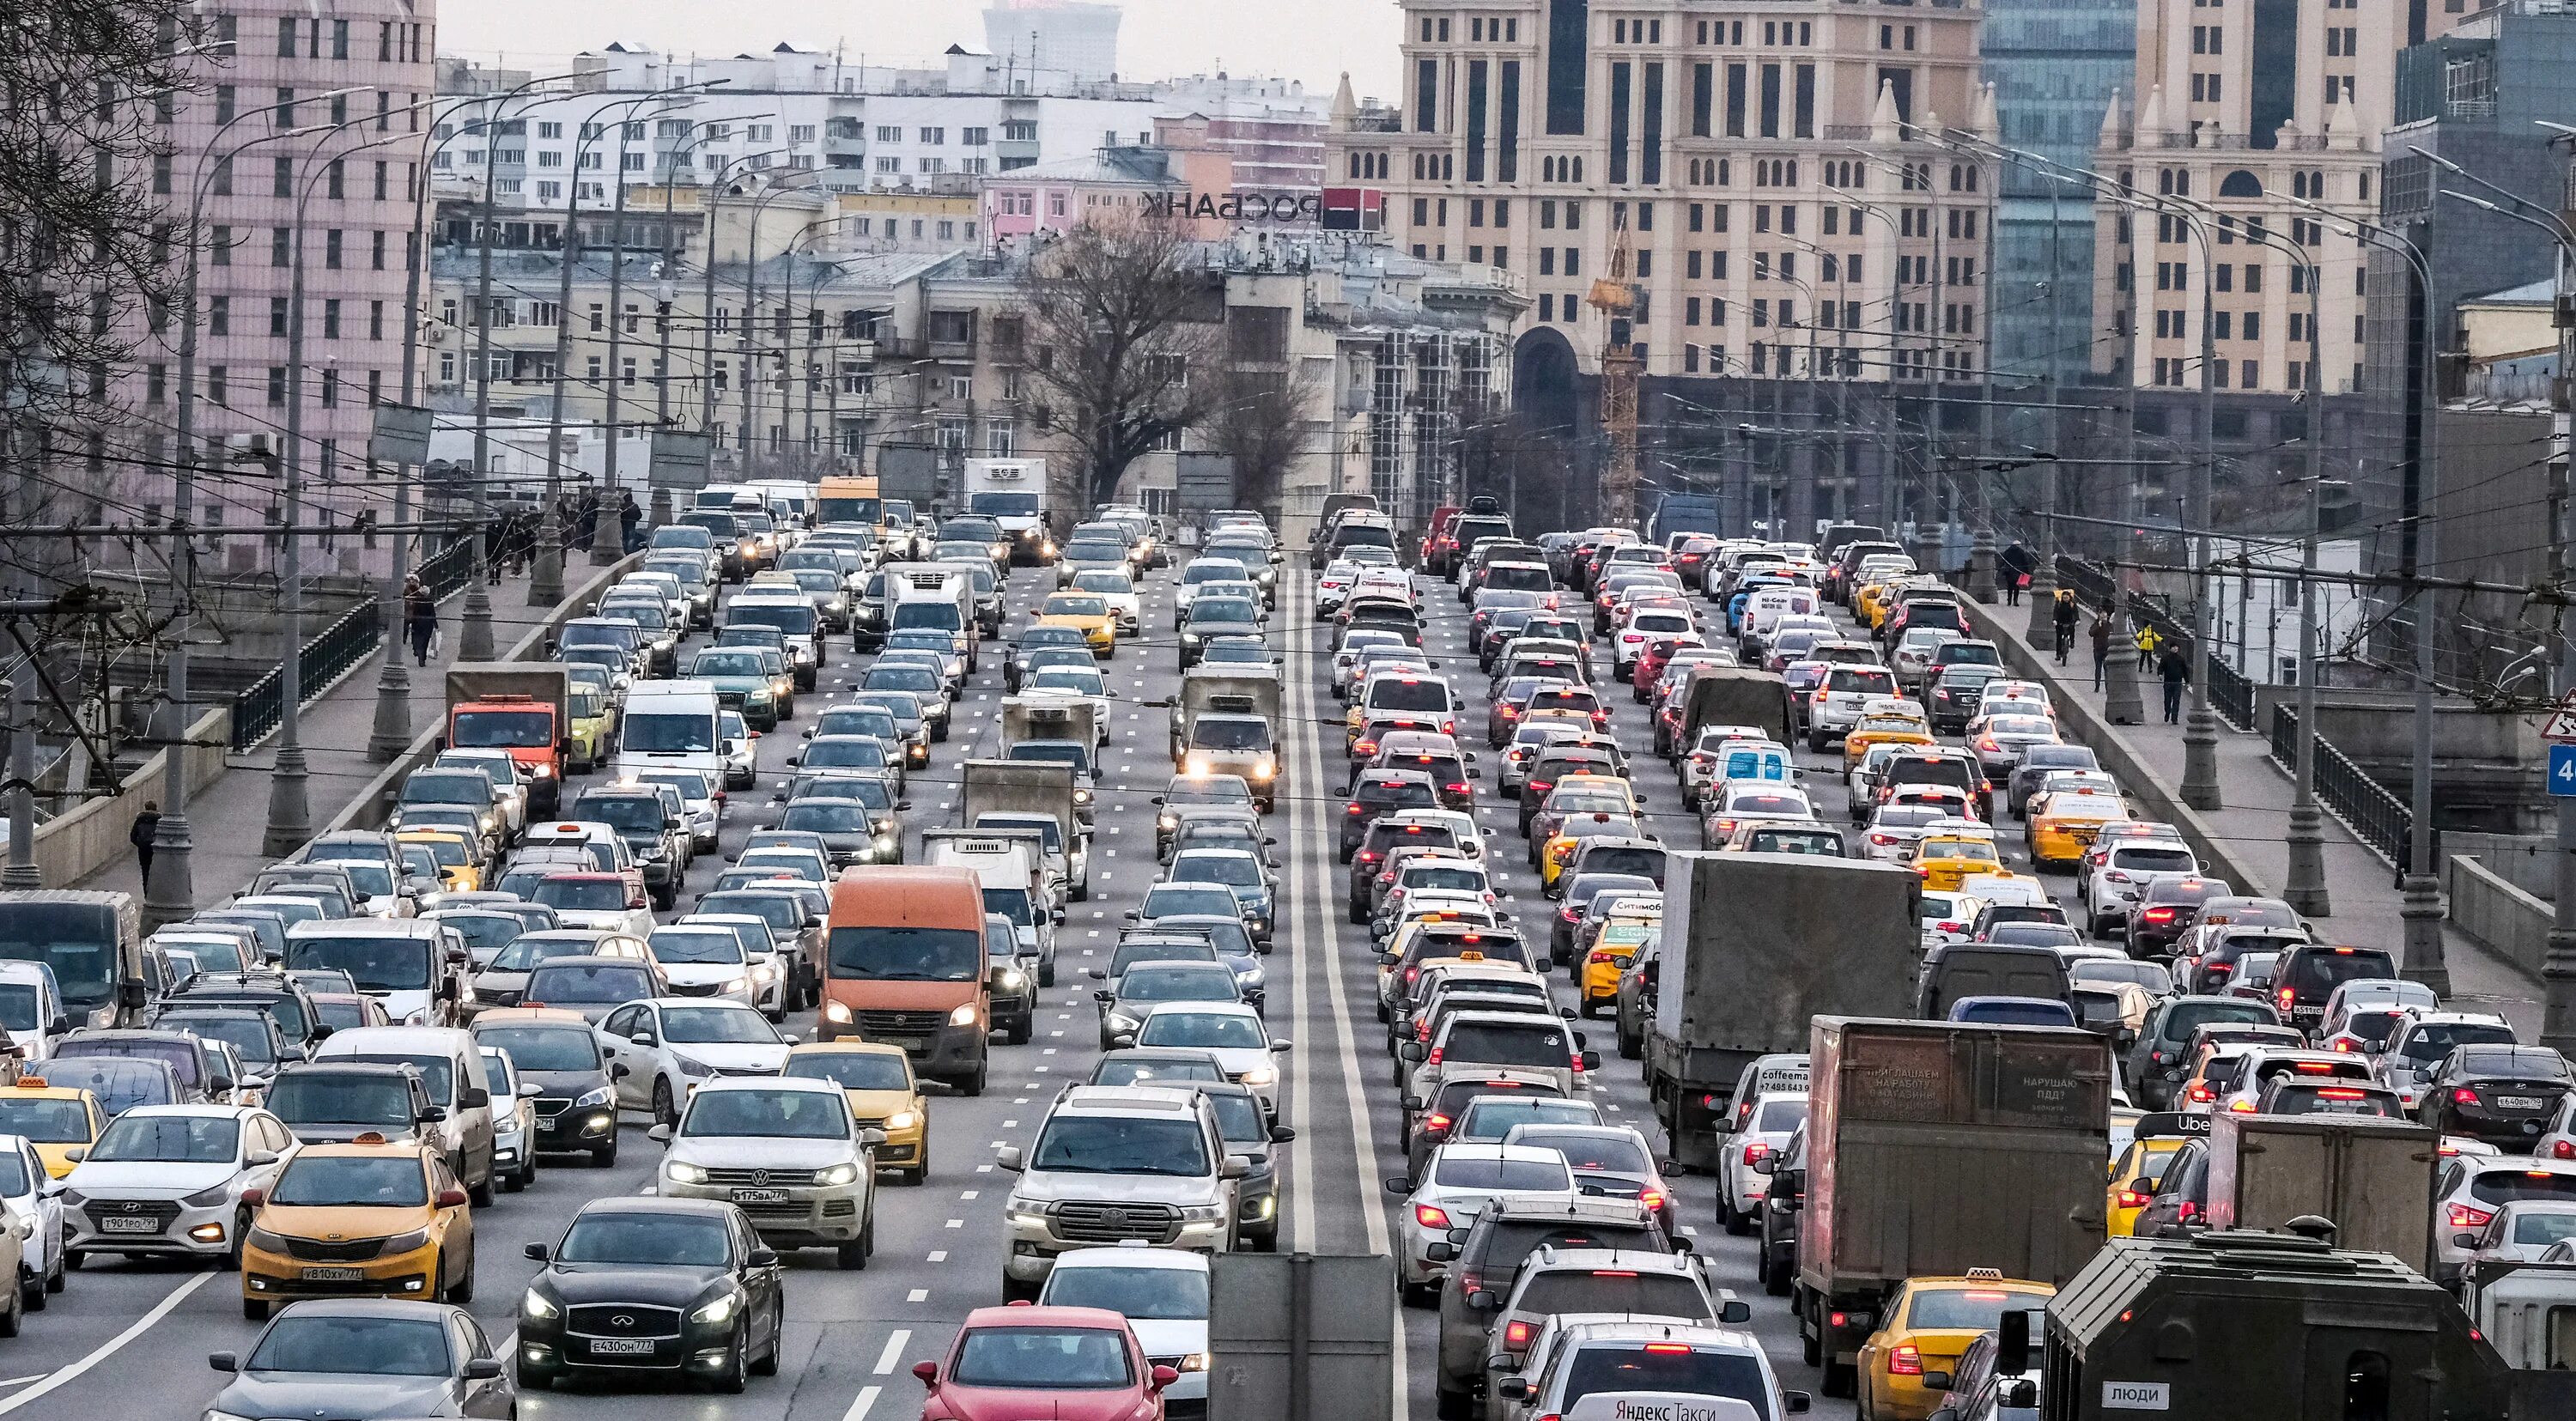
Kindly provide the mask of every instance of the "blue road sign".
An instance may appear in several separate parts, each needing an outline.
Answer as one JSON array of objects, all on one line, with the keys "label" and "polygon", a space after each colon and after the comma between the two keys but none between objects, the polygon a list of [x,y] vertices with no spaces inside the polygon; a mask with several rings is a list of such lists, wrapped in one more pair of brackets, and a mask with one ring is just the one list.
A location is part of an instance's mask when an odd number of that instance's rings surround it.
[{"label": "blue road sign", "polygon": [[2548,747],[2547,774],[2549,795],[2557,797],[2576,797],[2576,744],[2553,744]]}]

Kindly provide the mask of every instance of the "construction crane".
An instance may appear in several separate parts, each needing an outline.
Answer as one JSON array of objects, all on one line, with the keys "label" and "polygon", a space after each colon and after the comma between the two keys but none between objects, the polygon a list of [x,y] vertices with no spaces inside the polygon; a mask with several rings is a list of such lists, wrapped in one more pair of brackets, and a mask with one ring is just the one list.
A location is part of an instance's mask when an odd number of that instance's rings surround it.
[{"label": "construction crane", "polygon": [[1639,293],[1630,276],[1632,262],[1625,204],[1614,204],[1608,272],[1591,285],[1586,303],[1605,314],[1606,328],[1601,357],[1601,422],[1610,449],[1600,488],[1607,523],[1622,526],[1635,526],[1639,473],[1637,456],[1638,394],[1642,363],[1633,346],[1633,321]]}]

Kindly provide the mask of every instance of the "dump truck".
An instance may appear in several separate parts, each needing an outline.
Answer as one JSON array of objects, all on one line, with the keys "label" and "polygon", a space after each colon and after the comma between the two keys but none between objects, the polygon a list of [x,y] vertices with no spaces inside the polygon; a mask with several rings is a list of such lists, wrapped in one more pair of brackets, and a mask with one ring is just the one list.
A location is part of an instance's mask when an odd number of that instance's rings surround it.
[{"label": "dump truck", "polygon": [[564,665],[539,662],[457,663],[446,671],[447,713],[443,747],[505,749],[530,781],[529,812],[532,818],[552,817],[559,812],[563,777],[569,770],[570,674]]},{"label": "dump truck", "polygon": [[2436,1175],[2441,1161],[2439,1132],[2412,1121],[2362,1116],[2241,1114],[2222,1110],[2211,1115],[2207,1215],[2210,1229],[2244,1228],[2277,1230],[2304,1216],[2321,1217],[2336,1225],[2335,1242],[2340,1247],[2392,1254],[2413,1269],[2430,1273],[2435,1261]]},{"label": "dump truck", "polygon": [[1644,1073],[1671,1161],[1685,1169],[1714,1169],[1723,1145],[1719,1132],[1743,1069],[1759,1056],[1804,1050],[1816,1015],[1901,1015],[1906,1009],[1906,980],[1919,935],[1919,879],[1891,863],[1787,854],[1674,852],[1666,859],[1665,913],[1659,955],[1648,970],[1651,1013],[1644,1036]]},{"label": "dump truck", "polygon": [[[2570,1415],[2567,1410],[2509,1408],[2515,1376],[2451,1294],[2389,1255],[2332,1247],[2315,1230],[2298,1235],[2247,1230],[2209,1231],[2184,1240],[2115,1237],[2060,1289],[2047,1307],[2037,1414],[2059,1421],[2138,1421],[2148,1414],[2177,1418],[2373,1417],[2380,1421],[2486,1421]],[[1998,1168],[1976,1187],[1988,1194],[2008,1177]]]},{"label": "dump truck", "polygon": [[1088,851],[1091,835],[1077,814],[1075,774],[1071,766],[1038,762],[982,759],[963,762],[962,824],[969,829],[1033,826],[1040,816],[1056,824],[1053,847],[1048,850],[1049,865],[1064,883],[1063,897],[1078,902],[1088,898]]},{"label": "dump truck", "polygon": [[1795,740],[1790,723],[1787,686],[1783,677],[1752,668],[1716,668],[1699,671],[1693,676],[1678,744],[1684,751],[1697,743],[1700,731],[1710,725],[1739,725],[1760,728],[1767,737],[1788,745]]},{"label": "dump truck", "polygon": [[2081,1029],[1819,1016],[1812,1028],[1804,1190],[1791,1307],[1809,1355],[1820,1359],[1828,1395],[1852,1395],[1859,1347],[1878,1326],[1889,1294],[1910,1277],[1965,1276],[1971,1268],[1998,1270],[2003,1278],[2062,1285],[2083,1269],[2104,1240],[2113,1063],[2103,1039]]}]

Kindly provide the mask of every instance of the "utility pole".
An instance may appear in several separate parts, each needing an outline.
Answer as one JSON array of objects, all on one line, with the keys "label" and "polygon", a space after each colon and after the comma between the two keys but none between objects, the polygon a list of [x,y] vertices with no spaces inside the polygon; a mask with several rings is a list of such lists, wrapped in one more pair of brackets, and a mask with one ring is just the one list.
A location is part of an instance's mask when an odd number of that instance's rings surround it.
[{"label": "utility pole", "polygon": [[[2035,648],[2043,636],[2054,637],[2056,522],[2059,501],[2058,466],[2052,462],[2041,471],[2042,516],[2039,521],[2039,547],[2026,596],[2029,604],[2027,638]],[[2065,449],[2057,362],[2062,320],[2061,291],[2062,283],[2060,207],[2063,179],[2050,173],[2051,240],[2049,246],[2048,311],[2050,337],[2041,368],[2048,408],[2049,449],[2062,457]],[[2099,614],[2109,616],[2113,609],[2103,608]]]},{"label": "utility pole", "polygon": [[2193,573],[2193,615],[2191,628],[2190,703],[2183,722],[2184,770],[2178,793],[2186,805],[2202,812],[2214,812],[2224,806],[2216,768],[2217,721],[2208,701],[2210,631],[2209,526],[2215,458],[2215,385],[2214,288],[2215,254],[2206,222],[2179,209],[2175,214],[2198,237],[2202,256],[2199,323],[2201,457],[2193,463],[2187,516]]},{"label": "utility pole", "polygon": [[1608,273],[1592,285],[1586,303],[1605,314],[1606,332],[1602,356],[1602,425],[1610,448],[1602,479],[1603,518],[1606,523],[1631,528],[1636,520],[1638,388],[1642,364],[1634,352],[1632,319],[1637,291],[1630,280],[1630,244],[1624,203],[1614,205]]},{"label": "utility pole", "polygon": [[[2322,305],[2315,265],[2302,254],[2297,258],[2309,267],[2308,353],[2309,359],[2306,471],[2309,488],[2308,524],[2301,551],[2302,562],[2298,707],[2300,730],[2295,759],[2295,791],[2286,834],[2287,872],[2282,898],[2297,912],[2312,917],[2330,916],[2331,908],[2322,854],[2322,813],[2314,791],[2315,749],[2318,736],[2316,696],[2319,675],[2316,572],[2323,519],[2325,416],[2322,382],[2320,314]],[[2251,576],[2244,576],[2239,583],[2250,587]]]}]

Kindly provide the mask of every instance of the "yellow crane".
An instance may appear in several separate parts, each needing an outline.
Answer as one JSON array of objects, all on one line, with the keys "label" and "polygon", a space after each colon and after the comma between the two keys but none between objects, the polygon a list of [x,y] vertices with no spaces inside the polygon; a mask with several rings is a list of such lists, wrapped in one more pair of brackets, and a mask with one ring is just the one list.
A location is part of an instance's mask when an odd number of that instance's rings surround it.
[{"label": "yellow crane", "polygon": [[1633,345],[1633,321],[1639,293],[1631,278],[1631,250],[1624,202],[1613,206],[1612,242],[1607,273],[1593,282],[1586,303],[1605,314],[1606,328],[1601,357],[1601,423],[1610,447],[1600,489],[1607,523],[1634,526],[1639,476],[1637,457],[1638,395],[1642,364]]}]

